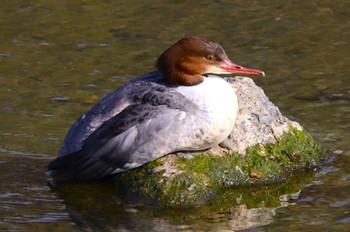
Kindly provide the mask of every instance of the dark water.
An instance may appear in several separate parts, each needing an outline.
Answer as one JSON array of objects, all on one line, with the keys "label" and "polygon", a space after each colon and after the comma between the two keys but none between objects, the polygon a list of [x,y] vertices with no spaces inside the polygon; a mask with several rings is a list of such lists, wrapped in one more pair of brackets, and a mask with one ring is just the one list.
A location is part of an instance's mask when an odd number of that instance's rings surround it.
[{"label": "dark water", "polygon": [[[350,222],[350,142],[350,43],[350,2],[346,0],[332,1],[204,1],[200,2],[182,1],[129,1],[125,3],[111,0],[97,1],[68,1],[38,0],[32,1],[2,0],[0,7],[0,231],[61,231],[88,230],[137,231],[229,231],[237,229],[245,229],[249,231],[336,231],[349,231]],[[146,206],[110,183],[77,186],[58,190],[52,189],[48,184],[49,179],[44,172],[46,164],[54,158],[70,125],[87,109],[102,96],[135,76],[152,71],[155,59],[168,46],[182,37],[191,35],[200,36],[219,42],[225,49],[231,59],[239,64],[264,70],[268,78],[255,80],[286,116],[301,123],[314,137],[317,141],[337,154],[335,160],[314,173],[309,173],[302,177],[293,177],[291,182],[254,189],[244,189],[240,195],[233,189],[226,189],[206,206],[197,209],[169,210]]]}]

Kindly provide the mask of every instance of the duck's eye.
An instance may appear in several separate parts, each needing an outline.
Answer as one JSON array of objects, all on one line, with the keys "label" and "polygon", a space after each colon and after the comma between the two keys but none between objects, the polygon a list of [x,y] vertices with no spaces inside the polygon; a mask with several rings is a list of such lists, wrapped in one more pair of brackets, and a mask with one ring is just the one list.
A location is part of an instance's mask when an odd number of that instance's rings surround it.
[{"label": "duck's eye", "polygon": [[214,60],[214,56],[209,54],[206,56],[206,59],[209,61],[213,61]]}]

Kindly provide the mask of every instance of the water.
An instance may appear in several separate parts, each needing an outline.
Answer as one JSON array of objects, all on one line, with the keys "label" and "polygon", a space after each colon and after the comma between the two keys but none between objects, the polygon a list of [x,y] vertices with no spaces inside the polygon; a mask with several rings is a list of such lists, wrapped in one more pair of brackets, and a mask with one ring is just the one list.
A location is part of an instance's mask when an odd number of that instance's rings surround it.
[{"label": "water", "polygon": [[[111,0],[99,1],[70,1],[37,0],[33,1],[3,0],[0,8],[0,230],[11,231],[83,230],[146,231],[226,231],[238,229],[253,231],[308,231],[312,230],[347,231],[350,224],[350,169],[347,164],[350,160],[350,87],[349,83],[350,65],[350,2],[345,0],[333,1],[204,1],[198,2],[174,1],[130,1],[123,3]],[[337,154],[335,160],[314,173],[308,173],[303,177],[293,177],[290,182],[274,186],[243,190],[225,189],[207,205],[197,209],[169,210],[146,206],[111,183],[83,185],[57,190],[48,184],[50,179],[44,173],[47,163],[55,157],[66,132],[74,121],[99,98],[133,77],[153,70],[154,61],[162,51],[181,37],[190,35],[200,36],[219,42],[232,60],[242,65],[263,70],[267,73],[267,78],[254,79],[286,116],[301,123],[314,137],[317,141]]]}]

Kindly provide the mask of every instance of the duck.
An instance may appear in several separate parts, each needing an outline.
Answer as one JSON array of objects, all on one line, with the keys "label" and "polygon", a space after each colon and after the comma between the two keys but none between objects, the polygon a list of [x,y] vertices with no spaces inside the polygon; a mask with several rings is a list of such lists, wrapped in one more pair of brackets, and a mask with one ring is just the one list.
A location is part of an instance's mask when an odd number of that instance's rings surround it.
[{"label": "duck", "polygon": [[235,92],[231,85],[216,74],[249,74],[266,76],[263,71],[247,68],[233,63],[219,44],[199,37],[187,37],[179,40],[162,53],[157,60],[154,71],[131,80],[102,98],[76,121],[69,130],[59,151],[57,158],[48,164],[47,173],[56,183],[98,180],[139,167],[172,153],[188,151],[189,152],[205,150],[221,143],[228,137],[234,127],[238,109],[238,104]]}]

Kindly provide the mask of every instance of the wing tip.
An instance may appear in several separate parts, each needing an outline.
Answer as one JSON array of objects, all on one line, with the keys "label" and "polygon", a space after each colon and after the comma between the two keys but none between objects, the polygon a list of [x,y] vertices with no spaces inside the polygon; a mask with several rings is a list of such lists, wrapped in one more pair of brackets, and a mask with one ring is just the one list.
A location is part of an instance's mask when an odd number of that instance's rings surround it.
[{"label": "wing tip", "polygon": [[53,179],[54,184],[61,184],[83,182],[88,182],[103,179],[113,174],[112,168],[105,164],[102,160],[98,159],[93,159],[89,158],[81,153],[71,153],[73,154],[66,155],[62,157],[59,157],[49,163],[47,167],[46,174]]}]

